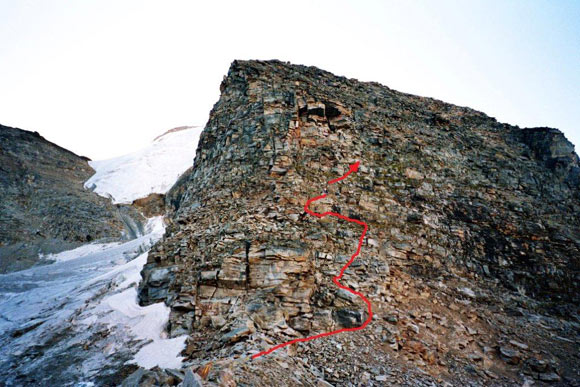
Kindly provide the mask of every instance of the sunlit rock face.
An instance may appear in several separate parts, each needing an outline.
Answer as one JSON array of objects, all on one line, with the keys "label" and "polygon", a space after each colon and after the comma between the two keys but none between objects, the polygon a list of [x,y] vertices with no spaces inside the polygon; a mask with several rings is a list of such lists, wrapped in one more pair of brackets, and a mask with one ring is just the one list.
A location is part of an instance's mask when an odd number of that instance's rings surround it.
[{"label": "sunlit rock face", "polygon": [[[171,336],[190,333],[186,354],[191,360],[213,353],[246,353],[288,340],[360,323],[366,310],[360,299],[341,292],[330,280],[353,254],[361,227],[332,219],[320,219],[304,214],[304,203],[328,188],[328,197],[312,206],[316,212],[332,211],[365,221],[370,226],[361,254],[346,272],[342,283],[368,296],[381,317],[374,325],[403,324],[400,316],[414,308],[409,288],[421,299],[435,301],[450,305],[457,299],[465,301],[457,310],[448,309],[449,319],[473,308],[482,293],[478,289],[495,294],[486,296],[484,310],[498,310],[499,299],[508,293],[544,305],[557,305],[561,314],[579,298],[578,275],[580,252],[580,200],[577,157],[572,146],[558,130],[545,128],[523,129],[500,123],[480,112],[431,99],[404,94],[375,83],[365,83],[333,75],[319,69],[273,61],[234,61],[221,86],[221,95],[200,138],[193,168],[167,193],[166,202],[171,209],[171,223],[162,242],[150,252],[140,288],[141,304],[164,301],[172,307],[169,330]],[[384,342],[434,367],[446,356],[467,357],[468,350],[457,355],[425,338],[420,340],[422,348],[404,346],[425,333],[422,324],[407,322],[404,331],[390,332]],[[354,161],[360,161],[359,171],[340,183],[326,187],[326,182],[342,175]],[[450,332],[446,323],[433,337],[443,337]],[[483,330],[491,335],[497,327],[490,322]],[[477,343],[466,339],[463,348]]]}]

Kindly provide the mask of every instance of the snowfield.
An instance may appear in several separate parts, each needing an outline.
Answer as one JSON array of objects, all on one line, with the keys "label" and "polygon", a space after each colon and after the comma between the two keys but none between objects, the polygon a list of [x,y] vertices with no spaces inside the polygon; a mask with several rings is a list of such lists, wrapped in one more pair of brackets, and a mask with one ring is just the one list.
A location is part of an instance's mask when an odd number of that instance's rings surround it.
[{"label": "snowfield", "polygon": [[187,127],[177,131],[171,131],[157,138],[147,147],[133,153],[111,159],[99,161],[89,161],[90,166],[97,172],[85,183],[85,188],[90,189],[102,196],[111,198],[114,203],[131,203],[136,199],[145,197],[152,193],[165,194],[172,186],[180,175],[193,165],[193,161],[200,133],[202,128],[198,127]]}]

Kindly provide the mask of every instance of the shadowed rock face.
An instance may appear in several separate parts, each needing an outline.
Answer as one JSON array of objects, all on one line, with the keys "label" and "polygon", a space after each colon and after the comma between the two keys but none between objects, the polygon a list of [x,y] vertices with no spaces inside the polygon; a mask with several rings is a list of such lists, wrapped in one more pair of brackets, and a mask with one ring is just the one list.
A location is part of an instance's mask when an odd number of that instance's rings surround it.
[{"label": "shadowed rock face", "polygon": [[[480,331],[496,341],[505,334],[501,329],[519,323],[494,320],[514,296],[527,300],[517,307],[535,305],[536,311],[568,315],[572,304],[579,301],[580,217],[580,191],[578,181],[578,159],[571,145],[558,130],[546,128],[522,129],[501,123],[477,111],[431,99],[404,94],[375,83],[362,83],[313,68],[272,61],[235,61],[221,86],[221,95],[200,138],[194,166],[167,195],[166,201],[174,211],[164,240],[151,250],[140,289],[141,304],[164,301],[172,307],[169,330],[171,335],[191,334],[186,354],[193,359],[213,353],[242,353],[248,350],[261,350],[273,344],[345,326],[355,326],[365,319],[363,303],[342,294],[330,280],[354,251],[360,228],[344,222],[307,216],[302,209],[307,199],[321,194],[326,182],[343,174],[351,163],[360,160],[360,171],[342,182],[328,187],[328,197],[312,206],[315,212],[333,211],[364,220],[370,227],[361,255],[346,272],[343,283],[369,296],[381,319],[368,329],[379,337],[386,331],[390,347],[435,368],[442,367],[460,382],[462,372],[437,363],[438,358],[466,359],[469,347],[478,348],[473,338],[460,345],[459,355],[432,342],[432,337],[456,340],[463,334],[451,333],[447,324],[427,338],[420,337],[424,330],[407,318],[413,308],[462,304],[456,308],[436,312],[457,320],[474,311],[476,299],[488,322]],[[411,293],[432,304],[413,304]],[[405,324],[394,334],[389,324]],[[366,345],[379,345],[377,338],[366,341]],[[392,350],[375,348],[377,355]]]},{"label": "shadowed rock face", "polygon": [[0,235],[0,273],[24,269],[39,262],[39,254],[53,253],[72,248],[84,243],[105,239],[120,239],[124,234],[127,238],[138,232],[142,217],[134,210],[125,206],[113,206],[109,200],[83,188],[83,184],[95,171],[88,165],[87,158],[81,157],[46,140],[37,133],[4,126],[0,126]]},{"label": "shadowed rock face", "polygon": [[517,132],[517,137],[530,148],[532,155],[538,160],[543,161],[546,166],[553,171],[556,176],[560,176],[569,186],[572,190],[576,187],[580,186],[580,168],[578,156],[574,151],[574,147],[559,130],[550,128],[527,128]]}]

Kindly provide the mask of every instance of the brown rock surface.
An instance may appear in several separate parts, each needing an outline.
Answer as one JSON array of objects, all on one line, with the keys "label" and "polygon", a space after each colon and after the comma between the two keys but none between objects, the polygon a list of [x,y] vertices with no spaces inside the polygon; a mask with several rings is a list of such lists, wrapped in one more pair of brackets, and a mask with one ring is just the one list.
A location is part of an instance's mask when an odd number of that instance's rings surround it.
[{"label": "brown rock surface", "polygon": [[[297,66],[275,61],[234,61],[221,86],[221,95],[200,138],[194,166],[166,196],[173,211],[165,239],[150,252],[139,293],[142,304],[164,301],[172,307],[169,330],[171,335],[190,334],[186,351],[188,367],[215,364],[208,376],[209,383],[218,383],[220,372],[226,372],[234,382],[257,385],[424,385],[452,383],[459,385],[511,385],[533,380],[537,382],[578,384],[580,216],[579,164],[572,146],[558,130],[545,128],[522,129],[501,123],[475,110],[398,92],[381,85],[348,79],[311,67]],[[360,300],[343,296],[330,280],[352,255],[360,229],[344,222],[307,216],[302,209],[307,199],[321,194],[326,182],[343,174],[358,159],[361,163],[360,171],[344,181],[328,187],[328,197],[312,206],[315,212],[333,211],[368,222],[369,230],[361,254],[346,272],[342,283],[368,296],[377,315],[367,329],[292,346],[251,362],[247,356],[285,341],[334,329],[344,322],[340,313],[364,313]]]},{"label": "brown rock surface", "polygon": [[156,216],[160,216],[165,214],[165,195],[156,193],[152,193],[146,197],[137,199],[133,201],[132,206],[141,212],[144,216],[148,218]]}]

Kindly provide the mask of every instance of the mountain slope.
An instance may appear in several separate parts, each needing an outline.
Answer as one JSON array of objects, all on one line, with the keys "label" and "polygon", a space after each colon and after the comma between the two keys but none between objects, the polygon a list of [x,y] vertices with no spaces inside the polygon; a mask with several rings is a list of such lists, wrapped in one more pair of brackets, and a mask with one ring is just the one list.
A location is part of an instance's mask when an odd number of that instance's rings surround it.
[{"label": "mountain slope", "polygon": [[[140,307],[137,302],[137,288],[142,268],[146,261],[149,248],[162,237],[165,229],[163,216],[154,216],[135,230],[136,237],[131,240],[105,243],[85,243],[76,248],[58,253],[45,255],[42,260],[54,263],[12,273],[0,275],[0,385],[32,385],[39,386],[72,385],[118,385],[126,375],[138,367],[179,367],[185,336],[168,338],[164,330],[170,314],[169,308],[161,303]],[[100,192],[105,196],[120,192],[134,199],[148,193],[141,185],[123,181],[124,177],[145,176],[152,171],[151,166],[167,166],[170,173],[148,181],[172,185],[176,177],[172,155],[179,161],[184,158],[174,154],[177,144],[188,141],[195,150],[195,138],[190,138],[192,132],[173,130],[157,138],[153,151],[136,153],[144,157],[138,158],[133,155],[118,159],[136,161],[117,164],[113,170],[99,176]],[[78,187],[88,196],[115,209],[124,208],[136,212],[131,207],[123,205],[112,206],[109,201],[87,190],[82,190],[82,181],[66,179],[69,175],[62,153],[69,156],[73,171],[81,170],[80,177],[87,179],[92,172],[85,160],[78,164],[76,156],[51,144],[44,144],[41,139],[33,138],[27,146],[27,137],[14,139],[13,147],[30,146],[29,152],[19,152],[18,156],[29,172],[34,169],[30,164],[39,158],[38,153],[57,152],[53,162],[61,167],[61,176],[53,182],[54,196],[50,197],[55,206],[70,203],[70,199],[58,195],[63,180]],[[123,182],[122,191],[115,189],[118,182]],[[42,168],[49,168],[51,159]],[[69,215],[78,215],[72,210]],[[154,212],[164,212],[162,208]]]},{"label": "mountain slope", "polygon": [[165,194],[181,174],[192,165],[199,134],[199,128],[186,126],[173,129],[158,137],[148,147],[129,154],[108,160],[94,161],[89,162],[90,166],[97,172],[86,181],[85,186],[100,195],[111,198],[114,203],[130,203],[137,199],[143,198],[153,193]]},{"label": "mountain slope", "polygon": [[4,126],[0,126],[0,226],[0,273],[26,268],[38,262],[40,254],[54,253],[77,246],[82,243],[103,239],[116,240],[134,237],[143,218],[131,208],[113,206],[108,199],[102,198],[83,188],[83,183],[94,173],[86,159],[47,141],[37,133]]},{"label": "mountain slope", "polygon": [[[189,334],[185,364],[195,367],[214,365],[208,380],[228,377],[252,385],[296,385],[322,379],[337,385],[362,384],[418,385],[447,382],[460,385],[512,385],[516,383],[545,382],[580,383],[576,348],[579,335],[580,210],[579,163],[572,146],[558,130],[546,128],[522,129],[502,123],[474,110],[397,92],[384,86],[338,77],[319,69],[273,61],[234,61],[221,86],[221,95],[200,138],[194,166],[166,196],[174,211],[165,237],[149,254],[139,294],[142,305],[163,300],[171,306],[169,335]],[[340,328],[356,326],[366,319],[366,306],[336,287],[331,279],[349,258],[361,229],[343,222],[309,216],[303,212],[307,200],[327,190],[329,194],[310,208],[317,213],[337,212],[370,225],[361,254],[346,272],[341,283],[366,295],[376,313],[368,328],[288,347],[254,361],[249,356],[283,342]],[[360,170],[346,180],[328,187],[325,183],[342,175],[355,162],[360,160]]]}]

